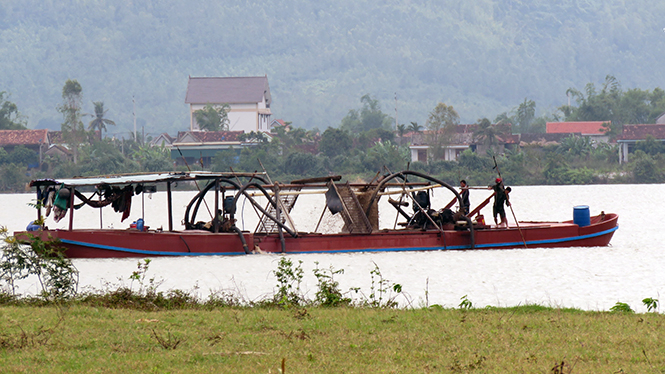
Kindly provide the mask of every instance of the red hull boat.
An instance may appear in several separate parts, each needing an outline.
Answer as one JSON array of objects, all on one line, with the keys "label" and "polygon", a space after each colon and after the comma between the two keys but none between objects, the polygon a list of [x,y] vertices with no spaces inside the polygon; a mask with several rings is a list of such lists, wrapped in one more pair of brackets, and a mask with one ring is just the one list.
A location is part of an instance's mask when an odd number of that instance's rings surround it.
[{"label": "red hull boat", "polygon": [[[587,222],[522,222],[502,229],[472,220],[491,197],[468,215],[456,215],[453,222],[443,220],[437,212],[422,206],[414,198],[415,212],[410,215],[400,208],[406,203],[390,202],[405,219],[404,228],[392,230],[377,230],[372,219],[372,207],[382,195],[403,192],[400,197],[415,196],[415,191],[428,191],[432,188],[447,187],[456,195],[451,203],[458,201],[459,196],[453,188],[438,180],[418,173],[405,171],[394,175],[403,177],[401,183],[388,183],[396,177],[390,176],[380,183],[353,187],[349,184],[335,184],[331,178],[324,178],[293,182],[289,185],[263,184],[261,180],[241,184],[236,182],[225,188],[219,187],[232,178],[226,173],[172,173],[147,176],[125,176],[85,179],[32,181],[32,185],[39,189],[38,198],[44,199],[46,187],[62,186],[71,192],[67,209],[72,217],[75,195],[84,202],[95,202],[75,190],[85,186],[94,186],[100,191],[115,186],[141,185],[143,190],[149,183],[166,182],[170,205],[170,183],[179,180],[209,180],[209,184],[190,203],[185,214],[185,230],[175,231],[172,227],[171,209],[169,209],[169,230],[102,229],[37,230],[29,233],[44,240],[55,239],[70,258],[112,258],[129,257],[239,255],[253,253],[329,253],[490,249],[607,246],[618,227],[618,216],[612,213],[583,217]],[[333,234],[299,233],[291,227],[288,213],[297,196],[307,188],[313,188],[326,193],[327,203],[326,208],[344,218],[346,232]],[[264,216],[256,232],[241,231],[234,226],[235,204],[240,196],[246,196]],[[202,230],[194,218],[205,193],[214,189],[216,195],[215,210],[221,213]],[[255,202],[249,190],[264,194],[269,200],[267,209]],[[407,176],[425,178],[427,182],[407,182]],[[101,196],[113,203],[113,195],[98,192]],[[257,179],[256,175],[235,175],[231,177],[247,177]],[[18,232],[16,237],[25,238],[28,232]],[[235,191],[233,196],[224,197],[224,192]],[[417,225],[418,213],[422,213]]]}]

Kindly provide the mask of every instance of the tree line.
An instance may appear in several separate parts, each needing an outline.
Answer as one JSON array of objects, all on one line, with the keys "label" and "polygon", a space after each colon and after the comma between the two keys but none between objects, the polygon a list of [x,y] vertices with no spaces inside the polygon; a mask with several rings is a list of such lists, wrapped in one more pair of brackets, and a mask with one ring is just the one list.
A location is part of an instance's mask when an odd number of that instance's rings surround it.
[{"label": "tree line", "polygon": [[[665,146],[652,137],[637,143],[630,164],[619,165],[617,145],[595,144],[585,137],[570,136],[557,145],[528,145],[500,151],[499,145],[501,137],[515,132],[544,131],[538,124],[550,119],[535,116],[535,102],[526,99],[511,110],[497,115],[493,121],[486,118],[479,119],[473,136],[478,145],[477,152],[465,151],[457,161],[441,161],[441,148],[451,142],[453,129],[460,123],[460,116],[451,105],[439,103],[429,113],[426,123],[421,125],[414,121],[395,125],[395,119],[384,112],[378,99],[366,94],[360,98],[358,107],[350,109],[337,127],[307,129],[290,125],[276,128],[270,138],[260,132],[242,134],[242,140],[253,142],[253,146],[219,152],[212,160],[210,170],[253,172],[265,167],[274,179],[287,180],[342,173],[349,180],[370,180],[378,173],[409,169],[429,173],[453,185],[462,178],[473,184],[485,185],[494,177],[493,157],[497,158],[508,184],[652,183],[665,181]],[[4,191],[21,191],[30,178],[86,176],[128,172],[148,172],[172,170],[201,170],[202,164],[175,167],[167,147],[150,147],[139,134],[128,139],[110,138],[103,133],[116,123],[109,118],[103,102],[93,102],[94,114],[89,122],[84,123],[82,86],[75,80],[67,80],[62,90],[62,101],[58,108],[62,115],[62,137],[72,153],[72,160],[48,156],[43,159],[41,165],[26,172],[26,168],[39,162],[39,154],[20,145],[10,152],[0,148],[0,188]],[[611,135],[621,130],[622,124],[654,120],[665,108],[662,90],[645,91],[637,89],[622,90],[615,78],[609,77],[599,91],[591,84],[586,85],[585,94],[571,90],[575,102],[560,108],[556,118],[568,120],[610,120],[606,130]],[[202,127],[211,131],[223,130],[228,123],[228,107],[208,105],[195,114]],[[0,129],[25,129],[25,119],[3,91],[1,98]],[[412,162],[408,146],[415,136],[421,136],[430,146],[430,162]]]}]

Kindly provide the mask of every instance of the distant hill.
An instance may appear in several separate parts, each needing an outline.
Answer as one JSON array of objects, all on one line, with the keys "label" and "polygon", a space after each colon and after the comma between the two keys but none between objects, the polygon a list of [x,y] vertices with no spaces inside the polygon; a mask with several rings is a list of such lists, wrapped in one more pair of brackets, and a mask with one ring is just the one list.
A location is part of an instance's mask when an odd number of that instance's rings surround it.
[{"label": "distant hill", "polygon": [[399,123],[416,121],[422,125],[438,101],[454,106],[464,122],[473,122],[482,117],[491,118],[516,106],[526,98],[537,101],[538,114],[566,103],[565,90],[572,86],[582,90],[587,82],[601,82],[611,73],[627,88],[651,89],[665,86],[665,31],[665,2],[653,0],[619,1],[480,0],[474,1],[384,1],[381,6],[366,0],[199,1],[157,0],[150,1],[72,0],[11,0],[0,3],[0,91],[8,91],[32,128],[58,126],[62,118],[55,108],[61,101],[61,89],[66,79],[76,79],[82,84],[86,113],[93,110],[92,101],[103,101],[110,117],[119,125],[108,131],[124,137],[132,127],[132,95],[136,100],[137,123],[149,134],[186,129],[189,121],[184,100],[188,76],[229,76],[268,75],[273,99],[273,115],[305,128],[336,126],[349,109],[360,107],[359,97],[367,93],[380,101],[384,112],[394,116],[396,92]]}]

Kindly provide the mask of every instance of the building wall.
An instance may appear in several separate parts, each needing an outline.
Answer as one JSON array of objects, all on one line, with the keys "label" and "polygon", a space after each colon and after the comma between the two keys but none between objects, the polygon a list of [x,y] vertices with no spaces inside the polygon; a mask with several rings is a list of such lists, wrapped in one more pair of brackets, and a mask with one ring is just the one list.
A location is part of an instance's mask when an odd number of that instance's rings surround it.
[{"label": "building wall", "polygon": [[[259,130],[259,118],[258,109],[261,109],[261,105],[265,110],[265,97],[262,103],[248,103],[230,104],[230,110],[228,114],[230,131],[243,131],[247,132]],[[193,113],[198,110],[203,109],[206,104],[190,104],[190,130],[193,131],[200,130]],[[216,106],[221,104],[212,104]]]}]

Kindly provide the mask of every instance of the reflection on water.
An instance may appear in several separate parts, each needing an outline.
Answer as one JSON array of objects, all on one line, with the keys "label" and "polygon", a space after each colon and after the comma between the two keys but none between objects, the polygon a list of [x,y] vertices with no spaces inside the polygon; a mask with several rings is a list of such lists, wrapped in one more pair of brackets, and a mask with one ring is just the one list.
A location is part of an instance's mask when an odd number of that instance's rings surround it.
[{"label": "reflection on water", "polygon": [[[648,297],[659,298],[661,290],[665,290],[663,282],[665,232],[661,218],[654,215],[665,211],[663,201],[657,197],[665,195],[665,185],[589,185],[585,186],[514,186],[511,197],[516,217],[523,221],[570,220],[575,205],[589,205],[593,215],[601,211],[618,213],[620,228],[615,234],[610,247],[392,253],[290,255],[295,261],[302,260],[306,276],[302,287],[312,299],[316,290],[316,280],[311,272],[317,261],[320,267],[345,270],[337,278],[342,288],[360,287],[368,294],[371,281],[370,271],[378,266],[384,278],[402,285],[406,297],[397,298],[401,305],[421,306],[425,303],[456,307],[464,294],[476,306],[510,306],[529,303],[596,310],[607,310],[619,301],[628,303],[635,311],[646,311],[640,300]],[[250,255],[233,257],[154,258],[147,275],[164,281],[159,290],[173,289],[196,290],[203,298],[212,291],[229,290],[251,301],[272,294],[277,282],[271,272],[277,268],[279,255]],[[128,277],[136,269],[137,259],[74,260],[80,272],[80,287],[102,288],[108,282],[129,284]],[[3,208],[0,223],[6,225],[11,231],[23,229],[36,214],[26,204],[34,198],[34,194],[0,195]],[[318,196],[301,196],[293,215],[301,231],[313,231],[322,213],[323,202]],[[145,200],[145,221],[152,228],[167,227],[165,193],[158,193]],[[103,210],[102,226],[124,228],[142,215],[141,197],[134,197],[131,217],[123,223],[110,207]],[[83,208],[75,213],[74,227],[100,227],[99,211]],[[174,192],[175,229],[180,229],[181,212],[193,193]],[[247,203],[237,217],[246,230],[253,230],[256,223],[251,207]],[[391,207],[383,205],[381,227],[393,227],[395,220]],[[322,225],[329,230],[342,226],[337,217],[325,215]],[[21,293],[34,293],[38,286],[33,280],[21,284]],[[481,202],[489,192],[473,190],[471,195],[472,205]],[[439,193],[434,196],[434,206],[440,206],[448,202],[452,196]],[[67,217],[57,225],[49,218],[47,225],[52,228],[68,226]],[[206,220],[206,208],[202,206],[199,220]],[[486,218],[491,217],[491,209],[482,211]]]}]

